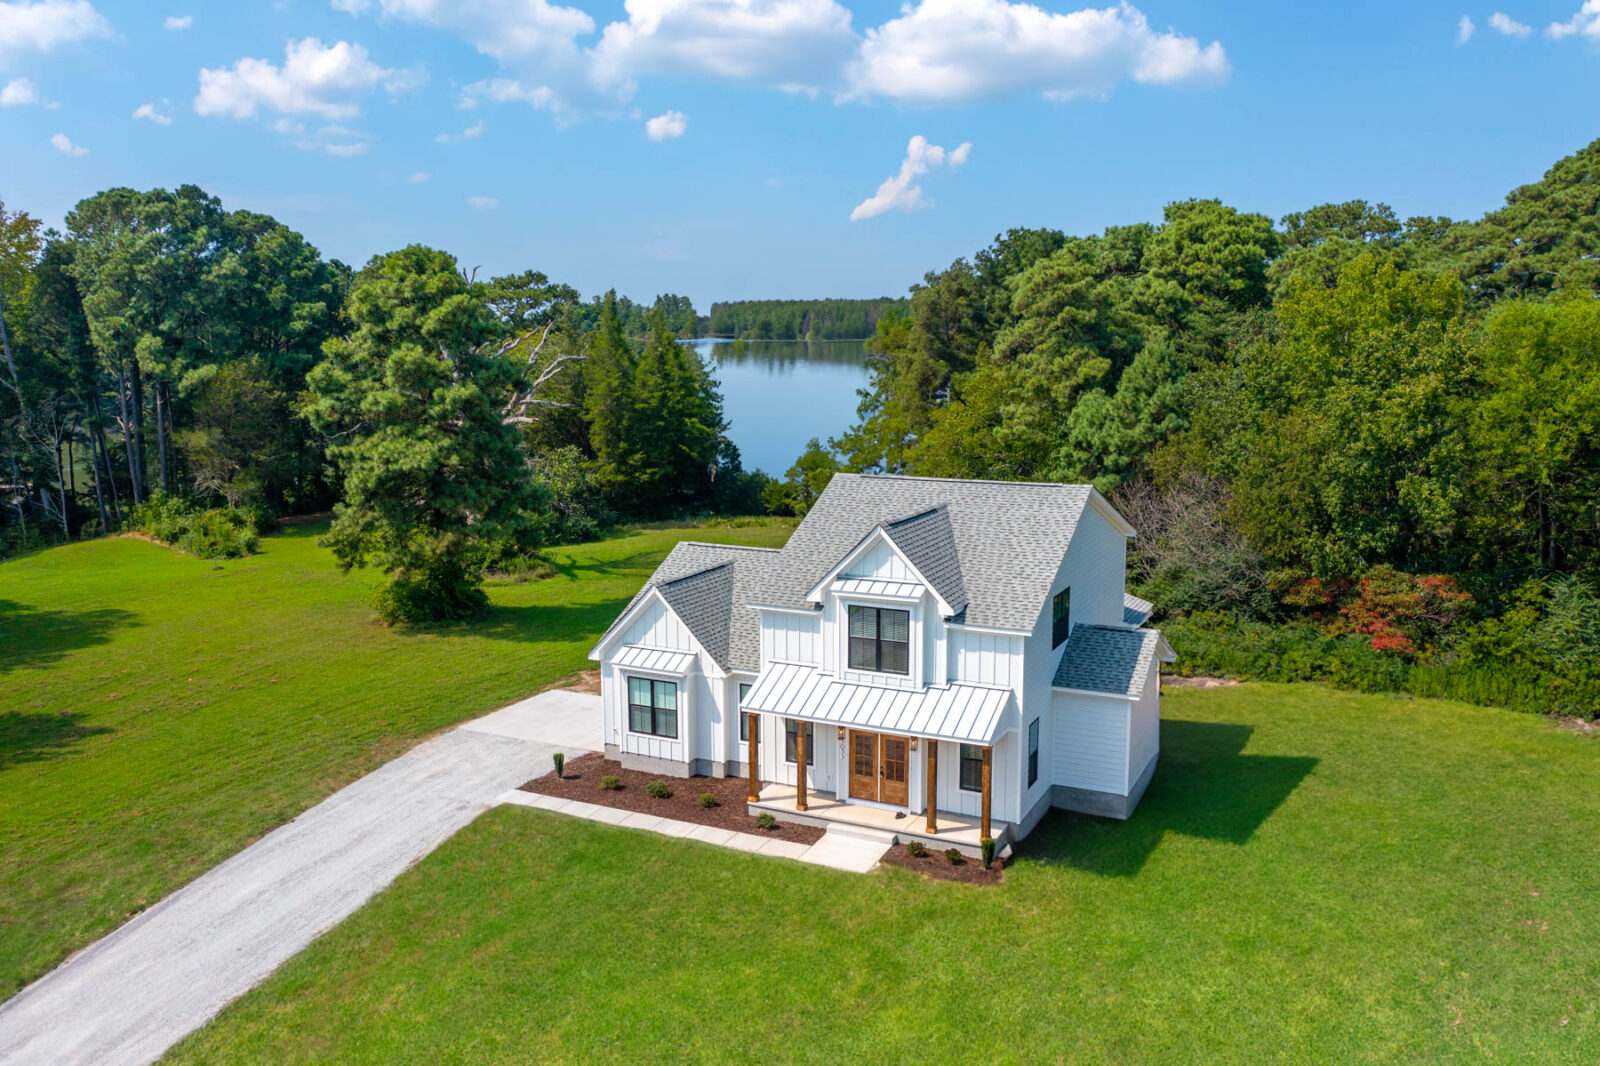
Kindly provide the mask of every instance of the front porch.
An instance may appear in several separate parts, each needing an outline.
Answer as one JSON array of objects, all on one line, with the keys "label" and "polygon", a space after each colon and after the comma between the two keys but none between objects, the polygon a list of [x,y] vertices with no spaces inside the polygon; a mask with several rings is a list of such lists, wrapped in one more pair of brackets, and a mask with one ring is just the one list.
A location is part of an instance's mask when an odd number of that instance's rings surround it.
[{"label": "front porch", "polygon": [[[919,839],[933,851],[954,847],[970,857],[981,855],[982,826],[980,818],[936,809],[936,829],[929,831],[924,813],[849,802],[830,792],[807,789],[805,809],[797,809],[798,789],[794,786],[778,783],[766,783],[761,786],[758,798],[748,801],[751,814],[768,812],[778,819],[805,824],[869,830],[892,835],[901,843]],[[1004,854],[1009,849],[1013,826],[1008,822],[991,821],[990,832],[995,842],[996,854]]]}]

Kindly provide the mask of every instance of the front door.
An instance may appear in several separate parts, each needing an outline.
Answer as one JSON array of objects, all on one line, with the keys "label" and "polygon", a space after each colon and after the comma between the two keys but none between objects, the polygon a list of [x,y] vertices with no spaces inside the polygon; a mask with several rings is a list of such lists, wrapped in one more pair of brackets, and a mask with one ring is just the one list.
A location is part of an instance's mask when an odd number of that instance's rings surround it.
[{"label": "front door", "polygon": [[884,735],[880,739],[880,793],[879,798],[882,802],[905,806],[908,801],[908,759],[907,755],[908,743],[906,738]]},{"label": "front door", "polygon": [[850,734],[850,770],[849,795],[853,798],[903,805],[908,802],[908,742],[906,738],[852,730]]},{"label": "front door", "polygon": [[878,799],[878,733],[850,731],[850,772],[849,793],[852,798],[874,800]]}]

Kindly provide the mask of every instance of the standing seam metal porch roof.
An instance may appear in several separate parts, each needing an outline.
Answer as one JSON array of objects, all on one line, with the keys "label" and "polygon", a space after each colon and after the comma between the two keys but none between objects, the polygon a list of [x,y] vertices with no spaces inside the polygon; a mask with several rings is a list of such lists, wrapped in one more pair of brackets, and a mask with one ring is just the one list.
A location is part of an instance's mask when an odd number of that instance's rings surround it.
[{"label": "standing seam metal porch roof", "polygon": [[1018,726],[1013,693],[1008,689],[957,683],[922,688],[904,689],[842,681],[807,664],[772,662],[740,705],[742,710],[866,730],[988,746]]}]

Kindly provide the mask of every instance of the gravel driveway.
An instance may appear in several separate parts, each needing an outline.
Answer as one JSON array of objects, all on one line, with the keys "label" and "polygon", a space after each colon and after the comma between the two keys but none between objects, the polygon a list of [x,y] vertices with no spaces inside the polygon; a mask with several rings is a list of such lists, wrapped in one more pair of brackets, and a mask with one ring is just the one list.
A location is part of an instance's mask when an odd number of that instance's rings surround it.
[{"label": "gravel driveway", "polygon": [[464,725],[421,745],[350,785],[164,899],[0,1005],[0,1066],[129,1066],[149,1063],[362,904],[493,803],[502,793],[550,767],[553,752],[577,753],[601,748],[599,697],[554,690]]}]

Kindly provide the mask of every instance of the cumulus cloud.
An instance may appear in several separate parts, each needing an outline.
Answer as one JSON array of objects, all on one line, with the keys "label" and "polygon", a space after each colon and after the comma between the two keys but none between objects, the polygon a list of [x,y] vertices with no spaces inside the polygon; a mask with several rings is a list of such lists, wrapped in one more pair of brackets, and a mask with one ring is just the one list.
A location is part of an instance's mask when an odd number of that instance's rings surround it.
[{"label": "cumulus cloud", "polygon": [[683,136],[687,130],[687,116],[677,110],[669,110],[661,115],[651,118],[645,122],[647,136],[654,141],[662,141]]},{"label": "cumulus cloud", "polygon": [[424,78],[420,71],[388,69],[374,63],[363,46],[342,40],[326,46],[316,37],[287,42],[285,63],[280,67],[264,59],[242,58],[230,67],[200,70],[200,90],[193,104],[197,113],[244,119],[255,117],[263,109],[284,114],[313,114],[329,120],[347,119],[360,113],[360,101],[379,87],[396,94],[417,87]]},{"label": "cumulus cloud", "polygon": [[1600,0],[1587,0],[1570,20],[1550,24],[1545,31],[1546,35],[1554,39],[1560,39],[1579,34],[1600,43]]},{"label": "cumulus cloud", "polygon": [[868,219],[895,209],[907,212],[931,206],[916,181],[931,170],[944,166],[954,169],[966,161],[973,146],[968,141],[949,151],[931,143],[920,134],[910,138],[905,157],[897,174],[884,180],[874,194],[856,206],[850,216],[851,221]]},{"label": "cumulus cloud", "polygon": [[1471,18],[1463,14],[1459,19],[1455,41],[1456,45],[1464,45],[1471,39],[1475,32],[1476,28]]},{"label": "cumulus cloud", "polygon": [[152,103],[146,103],[141,105],[132,112],[132,118],[139,120],[145,120],[164,126],[172,124],[172,118],[160,110]]},{"label": "cumulus cloud", "polygon": [[1055,101],[1107,93],[1122,80],[1161,85],[1206,85],[1224,81],[1230,72],[1227,57],[1220,42],[1202,46],[1196,38],[1152,30],[1145,16],[1130,5],[1061,14],[1006,0],[920,0],[897,18],[869,31],[847,73],[853,96],[878,95],[926,103],[948,103],[1020,93],[1038,93]]},{"label": "cumulus cloud", "polygon": [[592,54],[593,76],[599,86],[629,89],[638,76],[648,74],[696,77],[805,89],[834,85],[838,72],[859,41],[851,26],[851,12],[835,0],[626,0],[627,21],[608,24]]},{"label": "cumulus cloud", "polygon": [[0,89],[0,107],[19,106],[37,104],[41,102],[37,87],[32,81],[26,78],[17,78],[9,81]]},{"label": "cumulus cloud", "polygon": [[191,28],[193,21],[192,15],[174,16],[170,15],[165,17],[164,24],[165,28],[170,31],[182,31]]},{"label": "cumulus cloud", "polygon": [[500,202],[498,198],[485,196],[468,196],[467,201],[468,205],[477,210],[489,210],[498,207]]},{"label": "cumulus cloud", "polygon": [[1493,29],[1503,35],[1521,39],[1529,36],[1532,31],[1531,27],[1516,21],[1503,13],[1496,11],[1490,16],[1488,23]]},{"label": "cumulus cloud", "polygon": [[88,149],[75,144],[63,133],[55,133],[51,139],[51,144],[61,153],[69,156],[80,157],[88,154]]},{"label": "cumulus cloud", "polygon": [[111,26],[87,0],[17,0],[17,2],[0,2],[0,62],[13,53],[50,51],[59,46],[90,38],[111,36]]}]

